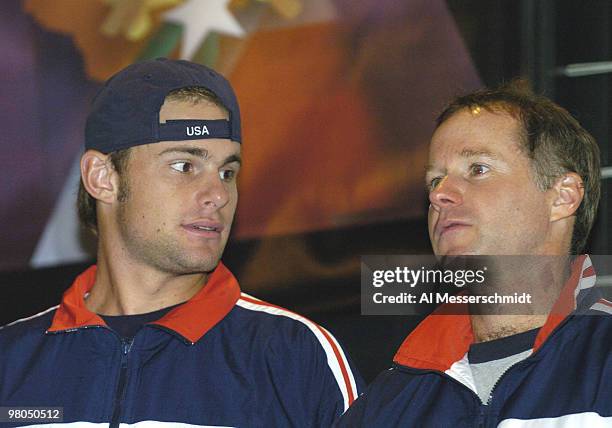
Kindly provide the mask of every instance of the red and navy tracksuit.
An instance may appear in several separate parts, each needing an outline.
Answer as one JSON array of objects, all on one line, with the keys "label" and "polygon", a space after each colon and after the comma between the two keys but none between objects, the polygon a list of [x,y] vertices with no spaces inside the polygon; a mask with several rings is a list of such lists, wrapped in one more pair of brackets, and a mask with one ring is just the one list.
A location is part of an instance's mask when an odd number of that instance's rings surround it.
[{"label": "red and navy tracksuit", "polygon": [[589,257],[579,256],[574,263],[571,275],[546,321],[539,331],[530,356],[510,367],[498,380],[487,403],[483,403],[466,380],[466,371],[470,370],[466,354],[474,339],[467,308],[459,315],[430,315],[407,337],[394,358],[394,366],[380,374],[337,424],[338,427],[412,427],[453,428],[476,427],[529,428],[612,427],[612,303],[602,298],[595,284],[595,274]]},{"label": "red and navy tracksuit", "polygon": [[187,302],[173,309],[159,320],[144,326],[131,340],[123,339],[106,325],[102,318],[85,307],[84,297],[95,282],[95,266],[79,276],[66,292],[60,305],[35,316],[12,323],[0,330],[0,406],[63,407],[63,424],[71,426],[147,426],[329,427],[348,407],[357,396],[361,381],[351,368],[341,347],[328,331],[303,317],[242,293],[236,280],[226,267],[219,264],[204,287]]}]

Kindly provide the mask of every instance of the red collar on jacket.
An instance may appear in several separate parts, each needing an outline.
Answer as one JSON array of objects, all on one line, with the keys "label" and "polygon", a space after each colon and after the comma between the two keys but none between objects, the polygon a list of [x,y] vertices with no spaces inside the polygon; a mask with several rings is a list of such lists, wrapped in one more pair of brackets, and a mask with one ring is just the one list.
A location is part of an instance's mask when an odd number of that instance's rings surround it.
[{"label": "red collar on jacket", "polygon": [[[446,314],[442,315],[436,313],[444,312],[445,306],[438,308],[434,313],[423,320],[404,341],[394,357],[396,363],[414,368],[438,370],[443,372],[449,369],[454,362],[462,359],[474,340],[467,303],[457,309],[458,304],[454,308],[455,314],[450,315]],[[536,338],[533,350],[535,352],[564,318],[576,308],[576,296],[580,288],[587,288],[582,279],[595,277],[595,273],[589,257],[584,255],[576,258],[572,264],[571,273],[545,323],[541,328]]]},{"label": "red collar on jacket", "polygon": [[[197,342],[201,337],[228,314],[234,306],[240,296],[240,288],[238,282],[229,270],[220,262],[216,268],[209,277],[207,283],[188,301],[172,310],[159,320],[153,323],[174,331],[193,343]],[[106,324],[101,317],[85,308],[84,295],[90,291],[95,282],[96,272],[96,265],[89,268],[77,277],[72,285],[64,294],[61,303],[54,316],[49,332],[56,332],[90,326],[105,326]]]}]

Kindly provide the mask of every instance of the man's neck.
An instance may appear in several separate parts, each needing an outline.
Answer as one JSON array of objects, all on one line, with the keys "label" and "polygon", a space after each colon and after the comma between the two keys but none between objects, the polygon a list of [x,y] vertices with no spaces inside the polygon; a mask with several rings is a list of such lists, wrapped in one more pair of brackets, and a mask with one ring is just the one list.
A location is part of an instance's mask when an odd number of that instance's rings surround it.
[{"label": "man's neck", "polygon": [[202,273],[183,275],[178,275],[160,272],[150,267],[132,263],[124,263],[122,258],[110,260],[99,252],[95,284],[87,297],[85,304],[90,311],[104,315],[127,315],[147,313],[178,304],[188,300],[192,297],[203,287],[207,280],[207,273]]},{"label": "man's neck", "polygon": [[489,292],[504,295],[527,293],[531,299],[531,304],[521,304],[499,305],[493,308],[480,306],[470,306],[472,329],[476,343],[498,339],[541,327],[545,324],[550,312],[569,276],[568,259],[562,256],[533,256],[526,257],[511,256],[493,258],[495,274],[491,280]]},{"label": "man's neck", "polygon": [[475,343],[485,342],[510,336],[544,326],[547,319],[547,315],[471,315],[471,321],[474,338]]}]

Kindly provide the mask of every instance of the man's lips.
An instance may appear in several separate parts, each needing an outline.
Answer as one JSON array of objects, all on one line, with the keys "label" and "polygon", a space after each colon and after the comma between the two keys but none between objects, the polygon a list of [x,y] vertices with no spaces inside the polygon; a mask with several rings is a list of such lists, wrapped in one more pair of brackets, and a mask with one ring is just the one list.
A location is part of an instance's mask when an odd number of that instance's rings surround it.
[{"label": "man's lips", "polygon": [[216,238],[220,236],[222,231],[224,230],[224,226],[220,223],[215,221],[209,220],[201,220],[199,221],[191,222],[182,224],[182,227],[190,233],[200,237],[209,238]]},{"label": "man's lips", "polygon": [[472,226],[468,222],[461,220],[444,220],[437,223],[435,230],[435,234],[438,240],[445,234],[450,233],[464,229]]}]

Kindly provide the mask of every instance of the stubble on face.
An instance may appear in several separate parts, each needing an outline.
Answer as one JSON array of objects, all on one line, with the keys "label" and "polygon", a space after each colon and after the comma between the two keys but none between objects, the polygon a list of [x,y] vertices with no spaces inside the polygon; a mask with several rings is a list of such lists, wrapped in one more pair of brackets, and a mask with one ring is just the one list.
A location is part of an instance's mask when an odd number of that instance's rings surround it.
[{"label": "stubble on face", "polygon": [[159,226],[154,231],[152,236],[146,234],[134,219],[138,219],[145,223],[151,220],[146,217],[153,215],[144,211],[136,213],[131,205],[132,195],[129,188],[129,182],[126,178],[123,192],[118,192],[122,197],[118,198],[117,220],[123,244],[127,253],[139,262],[153,267],[158,271],[176,275],[180,275],[207,272],[214,270],[221,256],[223,246],[218,253],[202,255],[191,255],[177,242],[176,235],[169,232],[166,228],[167,224],[163,220],[159,220]]},{"label": "stubble on face", "polygon": [[118,210],[118,220],[121,233],[124,238],[123,242],[126,248],[125,249],[135,260],[153,267],[158,271],[176,275],[209,272],[215,269],[218,259],[215,257],[211,257],[207,260],[192,258],[185,254],[172,236],[165,234],[162,230],[158,228],[154,237],[142,235],[138,227],[133,227],[132,222],[126,221],[127,215],[126,205],[130,202],[126,201]]}]

